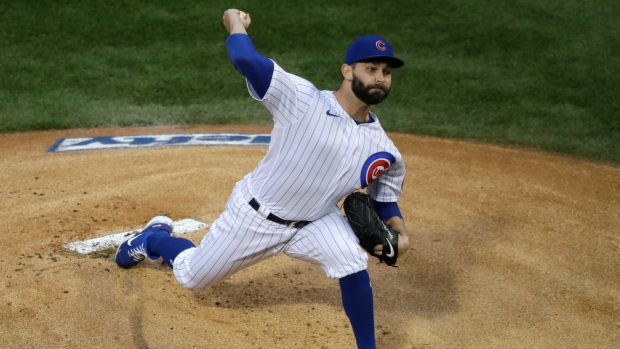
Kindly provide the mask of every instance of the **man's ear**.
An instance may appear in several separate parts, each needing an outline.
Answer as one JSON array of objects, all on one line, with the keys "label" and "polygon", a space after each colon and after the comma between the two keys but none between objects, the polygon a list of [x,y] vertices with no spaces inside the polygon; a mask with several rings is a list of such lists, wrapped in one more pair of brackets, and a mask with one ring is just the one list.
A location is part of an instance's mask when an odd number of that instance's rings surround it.
[{"label": "man's ear", "polygon": [[341,72],[343,76],[343,79],[350,81],[353,79],[353,74],[352,72],[353,68],[352,66],[347,64],[343,64],[341,67]]}]

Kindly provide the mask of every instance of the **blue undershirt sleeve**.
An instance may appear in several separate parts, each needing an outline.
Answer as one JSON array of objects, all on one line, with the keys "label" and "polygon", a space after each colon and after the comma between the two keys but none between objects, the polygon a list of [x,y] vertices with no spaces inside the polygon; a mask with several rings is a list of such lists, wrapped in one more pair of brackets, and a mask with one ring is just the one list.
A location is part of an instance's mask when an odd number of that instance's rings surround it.
[{"label": "blue undershirt sleeve", "polygon": [[374,206],[377,211],[380,218],[384,221],[386,221],[395,216],[403,218],[399,208],[396,202],[379,202],[373,199]]},{"label": "blue undershirt sleeve", "polygon": [[232,34],[226,40],[226,42],[229,58],[235,69],[245,77],[260,98],[264,97],[269,87],[274,71],[274,63],[269,59],[259,54],[255,49],[249,36],[245,34]]}]

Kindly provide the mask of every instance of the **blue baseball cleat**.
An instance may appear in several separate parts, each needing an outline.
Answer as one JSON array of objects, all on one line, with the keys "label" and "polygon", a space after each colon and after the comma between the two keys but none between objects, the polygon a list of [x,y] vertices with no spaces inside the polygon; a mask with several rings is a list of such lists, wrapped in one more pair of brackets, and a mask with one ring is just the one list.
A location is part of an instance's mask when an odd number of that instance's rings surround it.
[{"label": "blue baseball cleat", "polygon": [[171,234],[173,230],[173,220],[166,216],[156,216],[150,220],[142,231],[132,236],[120,244],[116,253],[115,260],[118,266],[124,268],[128,268],[138,264],[147,258],[152,261],[157,261],[160,257],[149,254],[147,249],[146,242],[148,237],[154,234],[163,233]]}]

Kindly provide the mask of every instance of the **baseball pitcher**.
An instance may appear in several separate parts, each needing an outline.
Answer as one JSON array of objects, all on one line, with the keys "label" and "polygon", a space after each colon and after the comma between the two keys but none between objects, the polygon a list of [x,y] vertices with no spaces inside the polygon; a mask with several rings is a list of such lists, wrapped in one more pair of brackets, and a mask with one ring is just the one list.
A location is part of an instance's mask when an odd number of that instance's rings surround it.
[{"label": "baseball pitcher", "polygon": [[[307,80],[289,73],[275,62],[257,52],[247,32],[251,22],[251,16],[233,8],[224,12],[223,23],[229,34],[226,44],[231,64],[246,80],[249,94],[272,113],[274,124],[267,153],[254,169],[236,184],[222,213],[212,224],[209,231],[197,247],[189,240],[172,236],[173,222],[169,217],[157,216],[147,223],[144,229],[121,244],[116,255],[116,262],[120,267],[129,268],[147,259],[154,260],[161,258],[171,267],[178,282],[190,289],[206,287],[220,281],[245,268],[281,253],[320,266],[329,278],[339,279],[344,310],[350,321],[358,348],[375,348],[373,294],[367,269],[368,253],[391,266],[410,247],[409,238],[397,201],[400,197],[405,173],[405,164],[399,151],[385,133],[377,116],[371,112],[371,107],[384,101],[389,95],[394,70],[403,66],[404,62],[395,56],[389,41],[377,35],[359,37],[348,47],[341,67],[342,83],[338,91],[321,91]],[[344,215],[338,204],[345,196]]]}]

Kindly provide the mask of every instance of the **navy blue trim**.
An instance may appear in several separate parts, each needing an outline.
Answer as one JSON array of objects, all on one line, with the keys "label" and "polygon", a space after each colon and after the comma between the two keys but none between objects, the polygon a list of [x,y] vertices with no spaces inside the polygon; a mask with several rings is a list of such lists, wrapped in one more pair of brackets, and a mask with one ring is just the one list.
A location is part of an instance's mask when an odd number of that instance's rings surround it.
[{"label": "navy blue trim", "polygon": [[368,123],[372,123],[376,121],[375,120],[373,116],[371,115],[369,115],[369,121],[364,122],[360,122],[356,120],[353,121],[355,121],[357,125]]},{"label": "navy blue trim", "polygon": [[229,58],[235,69],[243,75],[249,82],[258,96],[262,99],[265,95],[270,85],[274,70],[274,63],[269,59],[259,54],[255,49],[249,36],[244,34],[232,34],[226,40],[226,42]]}]

